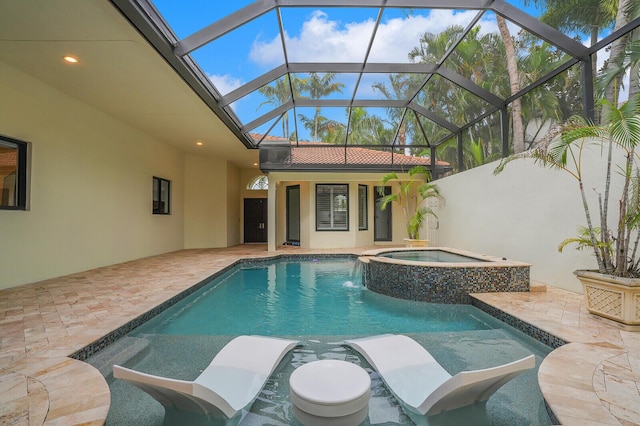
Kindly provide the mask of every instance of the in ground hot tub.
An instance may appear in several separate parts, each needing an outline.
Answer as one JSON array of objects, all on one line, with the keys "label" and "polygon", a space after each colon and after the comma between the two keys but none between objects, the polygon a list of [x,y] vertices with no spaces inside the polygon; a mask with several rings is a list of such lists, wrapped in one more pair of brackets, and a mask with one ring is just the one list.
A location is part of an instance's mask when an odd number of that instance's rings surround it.
[{"label": "in ground hot tub", "polygon": [[530,279],[530,264],[443,247],[431,247],[422,249],[410,248],[406,249],[398,248],[366,251],[360,259],[364,263],[363,278],[364,285],[372,291],[398,298],[437,303],[470,303],[469,293],[500,292],[522,292],[529,291]]}]

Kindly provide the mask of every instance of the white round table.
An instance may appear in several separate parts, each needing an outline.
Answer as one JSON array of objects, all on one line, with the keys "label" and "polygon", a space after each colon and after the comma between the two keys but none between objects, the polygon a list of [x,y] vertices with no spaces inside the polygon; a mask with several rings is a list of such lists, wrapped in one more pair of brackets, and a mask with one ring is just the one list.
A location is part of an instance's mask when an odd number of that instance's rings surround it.
[{"label": "white round table", "polygon": [[364,369],[352,363],[338,360],[321,360],[305,364],[295,370],[290,377],[290,398],[293,405],[294,414],[300,423],[306,426],[326,425],[339,426],[347,426],[358,425],[367,417],[371,383],[370,377]]}]

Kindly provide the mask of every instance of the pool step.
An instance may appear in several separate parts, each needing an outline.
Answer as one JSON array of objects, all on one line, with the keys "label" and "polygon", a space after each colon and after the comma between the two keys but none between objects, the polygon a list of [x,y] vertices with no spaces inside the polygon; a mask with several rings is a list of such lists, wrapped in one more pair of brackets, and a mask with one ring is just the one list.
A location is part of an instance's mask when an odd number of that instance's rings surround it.
[{"label": "pool step", "polygon": [[149,346],[149,340],[142,338],[136,338],[127,336],[119,339],[111,345],[89,358],[87,362],[97,368],[104,377],[111,375],[113,366],[115,364],[121,365],[141,352]]},{"label": "pool step", "polygon": [[547,290],[547,286],[544,284],[532,281],[530,283],[530,292],[546,292]]}]

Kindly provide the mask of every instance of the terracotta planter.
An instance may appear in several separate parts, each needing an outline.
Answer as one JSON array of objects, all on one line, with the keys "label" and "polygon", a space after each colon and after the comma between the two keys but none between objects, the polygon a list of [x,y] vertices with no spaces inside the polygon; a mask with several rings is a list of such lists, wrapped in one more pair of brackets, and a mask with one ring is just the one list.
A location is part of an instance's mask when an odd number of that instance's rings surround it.
[{"label": "terracotta planter", "polygon": [[428,247],[429,240],[425,239],[414,239],[404,238],[405,244],[406,242],[406,247]]},{"label": "terracotta planter", "polygon": [[636,330],[640,330],[640,279],[623,278],[604,274],[594,271],[579,270],[574,272],[582,284],[588,311],[593,314],[601,316],[618,322],[624,325],[626,329]]}]

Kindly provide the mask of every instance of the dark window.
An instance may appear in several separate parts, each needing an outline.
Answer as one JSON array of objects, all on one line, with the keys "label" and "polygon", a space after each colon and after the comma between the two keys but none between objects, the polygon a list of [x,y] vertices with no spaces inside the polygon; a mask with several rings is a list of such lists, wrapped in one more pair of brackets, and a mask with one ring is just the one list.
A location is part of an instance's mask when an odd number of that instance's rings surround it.
[{"label": "dark window", "polygon": [[153,177],[153,214],[163,214],[167,215],[170,214],[171,184],[169,180],[157,177]]},{"label": "dark window", "polygon": [[28,152],[29,144],[25,142],[19,141],[11,138],[0,136],[0,209],[15,210],[28,210],[28,167],[29,163],[28,158]]},{"label": "dark window", "polygon": [[348,231],[348,184],[316,184],[316,230],[320,231],[327,230],[331,230]]},{"label": "dark window", "polygon": [[358,222],[359,230],[368,230],[368,186],[364,185],[358,185]]}]

